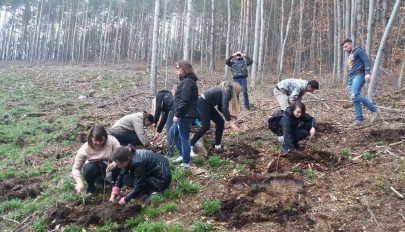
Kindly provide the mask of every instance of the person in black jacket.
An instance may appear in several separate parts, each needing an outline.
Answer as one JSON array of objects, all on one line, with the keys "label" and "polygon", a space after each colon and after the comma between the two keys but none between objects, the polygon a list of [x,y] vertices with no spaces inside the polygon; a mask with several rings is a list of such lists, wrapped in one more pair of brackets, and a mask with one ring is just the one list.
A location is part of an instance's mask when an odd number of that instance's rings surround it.
[{"label": "person in black jacket", "polygon": [[227,66],[231,67],[231,69],[233,76],[234,81],[237,82],[241,85],[244,98],[244,105],[246,110],[250,110],[250,106],[248,97],[247,86],[248,69],[247,67],[251,65],[253,62],[251,58],[240,51],[237,51],[230,57],[225,62]]},{"label": "person in black jacket", "polygon": [[169,131],[173,123],[174,109],[174,97],[172,93],[168,90],[160,90],[157,94],[152,103],[154,110],[154,121],[153,125],[158,127],[152,141],[157,141],[159,138],[164,126],[166,127],[166,140],[167,148],[170,155],[172,152],[173,139],[170,136]]},{"label": "person in black jacket", "polygon": [[138,196],[144,195],[148,196],[155,192],[160,192],[169,187],[171,180],[171,173],[168,160],[166,157],[156,154],[152,151],[148,150],[136,150],[133,146],[120,146],[114,151],[113,160],[121,171],[115,182],[109,201],[115,202],[116,198],[120,195],[122,186],[125,185],[131,187],[132,191],[120,199],[118,203],[122,205],[126,204],[132,199]]},{"label": "person in black jacket", "polygon": [[304,139],[309,135],[312,137],[315,135],[316,127],[316,122],[315,118],[306,113],[306,109],[305,105],[301,102],[294,102],[285,110],[284,115],[280,120],[279,125],[279,129],[278,133],[280,142],[282,142],[282,149],[284,154],[287,154],[294,149],[298,148],[298,142]]},{"label": "person in black jacket", "polygon": [[[211,120],[216,124],[215,137],[215,149],[222,149],[221,143],[225,122],[219,113],[221,112],[231,128],[238,131],[238,127],[234,123],[231,117],[231,111],[233,116],[237,116],[239,112],[239,103],[237,99],[241,91],[241,86],[235,82],[231,82],[225,81],[221,82],[220,86],[210,88],[201,95],[198,100],[198,109],[199,115],[202,125],[200,129],[196,132],[190,142],[192,148],[197,141],[209,130]],[[214,107],[217,106],[217,109]]]},{"label": "person in black jacket", "polygon": [[181,167],[189,167],[190,159],[190,152],[191,150],[189,137],[193,121],[197,118],[197,109],[198,91],[197,82],[198,78],[194,73],[192,66],[189,62],[185,61],[179,61],[176,68],[178,76],[180,77],[180,82],[177,86],[175,94],[175,107],[173,120],[173,124],[169,131],[170,135],[174,138],[174,142],[179,151],[181,155]]}]

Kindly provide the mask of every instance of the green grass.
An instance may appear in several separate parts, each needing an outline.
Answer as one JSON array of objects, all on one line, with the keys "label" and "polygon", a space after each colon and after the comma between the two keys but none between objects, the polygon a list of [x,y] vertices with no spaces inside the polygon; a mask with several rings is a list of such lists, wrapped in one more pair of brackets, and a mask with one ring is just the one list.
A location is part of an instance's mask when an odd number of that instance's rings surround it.
[{"label": "green grass", "polygon": [[186,168],[180,168],[176,167],[172,172],[172,180],[174,180],[180,182],[184,180],[192,174],[191,170]]},{"label": "green grass", "polygon": [[209,167],[214,168],[218,167],[223,166],[229,163],[228,161],[222,159],[218,156],[217,155],[213,155],[208,158],[207,163]]},{"label": "green grass", "polygon": [[192,228],[192,232],[209,232],[214,231],[214,226],[211,224],[207,224],[199,221],[195,221],[197,222],[194,222]]},{"label": "green grass", "polygon": [[65,227],[63,231],[66,232],[81,232],[83,231],[82,228],[81,228],[77,226],[71,225],[72,226],[67,226],[66,229]]},{"label": "green grass", "polygon": [[221,205],[219,200],[215,199],[213,200],[204,200],[201,205],[202,213],[205,216],[214,216],[220,212],[220,207]]},{"label": "green grass", "polygon": [[243,164],[236,163],[235,168],[234,168],[237,172],[242,174],[246,172],[246,166]]},{"label": "green grass", "polygon": [[255,147],[259,149],[263,147],[263,141],[261,140],[256,140],[255,143]]},{"label": "green grass", "polygon": [[181,190],[177,189],[168,189],[164,191],[163,194],[164,197],[170,200],[176,200],[181,198],[182,194]]},{"label": "green grass", "polygon": [[44,218],[40,218],[39,220],[34,222],[31,228],[33,230],[31,231],[40,232],[46,232],[48,231],[46,227],[46,223]]},{"label": "green grass", "polygon": [[341,155],[345,157],[349,157],[350,153],[350,150],[347,148],[342,148],[340,154],[341,152]]},{"label": "green grass", "polygon": [[178,189],[183,193],[198,193],[200,187],[198,185],[188,182],[183,182],[178,185]]},{"label": "green grass", "polygon": [[118,231],[118,224],[116,222],[108,221],[103,225],[103,226],[96,229],[95,231],[98,232],[111,232]]},{"label": "green grass", "polygon": [[144,222],[144,223],[139,224],[134,231],[135,232],[169,232],[169,228],[167,226],[164,222],[158,222],[152,223],[148,222]]},{"label": "green grass", "polygon": [[144,215],[142,214],[139,215],[135,217],[129,218],[131,219],[126,220],[125,225],[126,223],[126,228],[133,228],[137,227],[137,226],[145,221]]},{"label": "green grass", "polygon": [[368,151],[363,153],[362,152],[361,156],[364,160],[368,160],[368,161],[372,159],[374,156],[371,152]]},{"label": "green grass", "polygon": [[203,156],[199,155],[197,156],[192,158],[192,163],[196,166],[198,167],[202,167],[205,163],[205,158]]},{"label": "green grass", "polygon": [[315,171],[311,168],[310,167],[304,170],[304,176],[310,179],[316,178],[315,177]]},{"label": "green grass", "polygon": [[152,219],[164,214],[176,212],[177,206],[175,203],[168,203],[160,207],[156,208],[152,206],[147,207],[145,210],[145,215]]}]

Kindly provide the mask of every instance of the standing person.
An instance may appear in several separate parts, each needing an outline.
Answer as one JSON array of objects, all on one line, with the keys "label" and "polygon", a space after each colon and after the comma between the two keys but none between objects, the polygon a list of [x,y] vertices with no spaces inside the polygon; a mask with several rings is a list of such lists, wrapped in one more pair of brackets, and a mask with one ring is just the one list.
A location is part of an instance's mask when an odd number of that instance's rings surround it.
[{"label": "standing person", "polygon": [[359,47],[353,48],[352,39],[345,39],[341,44],[343,50],[349,54],[347,62],[348,67],[349,71],[348,76],[349,77],[348,88],[352,101],[355,111],[355,121],[351,125],[352,127],[361,125],[363,121],[363,117],[362,108],[361,104],[368,108],[371,113],[370,122],[372,123],[380,118],[380,112],[374,104],[370,100],[365,97],[361,95],[361,90],[365,83],[369,83],[370,79],[370,61],[368,56],[363,49]]},{"label": "standing person", "polygon": [[319,89],[319,83],[314,80],[309,81],[300,79],[286,79],[277,83],[273,91],[274,95],[276,98],[282,110],[286,110],[287,107],[292,103],[296,101],[300,101],[303,95],[307,92],[311,93]]},{"label": "standing person", "polygon": [[171,182],[171,173],[168,160],[166,157],[156,154],[152,151],[148,150],[137,150],[132,146],[121,146],[117,148],[113,155],[113,160],[121,170],[112,191],[109,201],[114,202],[116,197],[120,195],[122,186],[125,185],[133,189],[127,195],[119,200],[119,204],[123,205],[127,203],[132,199],[138,196],[143,195],[149,196],[155,192],[161,192],[169,186]]},{"label": "standing person", "polygon": [[197,109],[198,91],[197,82],[198,78],[194,73],[192,66],[189,62],[185,61],[179,61],[176,67],[178,78],[179,76],[180,82],[176,88],[175,97],[175,107],[172,127],[170,129],[170,136],[173,136],[175,144],[178,149],[181,156],[181,167],[190,167],[190,152],[191,150],[189,137],[192,126],[193,121],[197,118]]},{"label": "standing person", "polygon": [[157,93],[156,97],[153,101],[153,105],[155,106],[154,115],[154,121],[153,125],[156,127],[157,124],[157,129],[152,141],[155,141],[159,139],[164,126],[166,127],[166,142],[169,155],[172,154],[173,139],[171,137],[169,131],[173,123],[174,109],[174,97],[172,93],[168,90],[162,90]]},{"label": "standing person", "polygon": [[[221,82],[220,86],[210,88],[201,95],[198,100],[198,110],[200,119],[202,124],[201,128],[195,133],[190,142],[192,150],[194,145],[209,129],[211,120],[216,124],[215,137],[215,149],[222,149],[221,142],[225,124],[224,120],[218,112],[221,112],[231,128],[235,130],[239,129],[234,123],[231,117],[231,112],[233,117],[239,115],[239,103],[237,98],[241,91],[241,86],[235,82],[231,82],[225,81]],[[214,109],[216,105],[217,109]]]},{"label": "standing person", "polygon": [[72,173],[75,183],[75,188],[78,193],[82,192],[84,188],[84,184],[79,172],[83,167],[83,174],[85,181],[86,179],[87,187],[86,196],[91,196],[95,190],[95,182],[103,183],[107,172],[112,171],[112,177],[114,181],[119,173],[119,169],[115,169],[116,165],[112,160],[112,154],[114,150],[120,146],[118,140],[112,136],[108,135],[104,127],[100,125],[93,125],[88,133],[87,142],[82,145],[75,156],[72,169]]},{"label": "standing person", "polygon": [[118,139],[122,146],[123,145],[131,144],[136,146],[137,145],[141,145],[146,146],[148,143],[148,139],[145,132],[144,127],[147,127],[153,124],[154,120],[153,116],[145,111],[144,112],[140,112],[127,115],[117,121],[111,128],[111,135]]},{"label": "standing person", "polygon": [[273,122],[277,124],[277,129],[272,130],[278,137],[279,135],[279,140],[282,144],[283,155],[285,155],[289,152],[297,148],[298,148],[298,142],[304,139],[309,135],[312,137],[315,135],[316,129],[316,122],[315,118],[306,113],[306,109],[305,105],[301,102],[298,101],[291,104],[283,113],[278,122]]},{"label": "standing person", "polygon": [[250,107],[247,87],[247,83],[248,71],[247,66],[250,66],[253,62],[251,58],[240,51],[237,51],[230,57],[226,60],[226,65],[230,66],[232,71],[233,76],[233,80],[241,85],[244,98],[244,106],[246,110],[250,110]]}]

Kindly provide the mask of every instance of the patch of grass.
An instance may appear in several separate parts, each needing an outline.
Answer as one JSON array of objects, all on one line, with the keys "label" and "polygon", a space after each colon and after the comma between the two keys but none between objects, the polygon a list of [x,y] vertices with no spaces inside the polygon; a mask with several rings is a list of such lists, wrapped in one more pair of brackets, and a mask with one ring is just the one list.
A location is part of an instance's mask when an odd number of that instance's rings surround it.
[{"label": "patch of grass", "polygon": [[183,182],[178,185],[178,189],[183,193],[198,193],[199,189],[199,186],[195,184],[188,182]]},{"label": "patch of grass", "polygon": [[33,230],[31,231],[40,232],[46,232],[48,231],[46,227],[46,223],[44,218],[40,218],[39,220],[34,222],[31,228]]},{"label": "patch of grass", "polygon": [[157,205],[161,202],[163,201],[163,197],[160,195],[152,195],[150,198],[150,203],[153,205]]},{"label": "patch of grass", "polygon": [[24,207],[24,203],[19,199],[12,199],[10,200],[1,202],[0,205],[0,213],[4,213],[2,212],[13,209],[22,209]]},{"label": "patch of grass", "polygon": [[15,177],[16,175],[16,169],[13,167],[9,167],[11,168],[8,168],[4,171],[1,173],[0,174],[0,180],[2,181],[6,179],[10,179]]},{"label": "patch of grass", "polygon": [[143,214],[139,214],[138,216],[130,218],[131,219],[126,220],[125,225],[126,223],[126,228],[134,228],[138,226],[140,224],[146,221],[145,220],[145,219]]},{"label": "patch of grass", "polygon": [[116,222],[108,221],[101,227],[95,229],[96,232],[111,232],[118,231],[118,224]]},{"label": "patch of grass", "polygon": [[169,231],[172,232],[183,232],[184,230],[182,226],[178,224],[175,224],[175,225],[171,227]]},{"label": "patch of grass", "polygon": [[168,203],[164,205],[159,208],[162,213],[162,214],[171,213],[175,212],[177,208],[177,207],[176,203]]},{"label": "patch of grass", "polygon": [[193,164],[198,167],[202,167],[203,166],[205,162],[205,158],[203,156],[199,155],[192,158],[192,160]]},{"label": "patch of grass", "polygon": [[300,164],[296,164],[296,165],[292,167],[292,172],[296,173],[297,172],[301,172],[302,170],[300,166]]},{"label": "patch of grass", "polygon": [[311,179],[315,178],[315,174],[314,170],[310,167],[304,170],[304,176],[308,177],[307,178]]},{"label": "patch of grass", "polygon": [[240,164],[238,162],[235,166],[235,169],[237,172],[242,174],[246,172],[246,166],[244,164]]},{"label": "patch of grass", "polygon": [[65,227],[63,231],[66,232],[81,232],[83,231],[82,228],[78,227],[79,226],[69,225],[71,226],[67,226],[66,229]]},{"label": "patch of grass", "polygon": [[219,200],[217,199],[213,199],[215,200],[204,200],[201,205],[202,210],[202,214],[205,216],[213,216],[219,213],[220,211],[220,207],[221,205]]},{"label": "patch of grass", "polygon": [[188,177],[192,174],[191,170],[187,168],[175,168],[172,172],[172,179],[180,182],[187,178]]},{"label": "patch of grass", "polygon": [[372,159],[374,157],[372,153],[368,151],[363,153],[362,152],[361,156],[364,160],[368,160],[368,161]]},{"label": "patch of grass", "polygon": [[270,150],[273,152],[277,153],[281,151],[281,146],[278,144],[272,144]]},{"label": "patch of grass", "polygon": [[261,140],[256,140],[255,143],[256,148],[260,149],[261,148],[263,147],[263,141]]},{"label": "patch of grass", "polygon": [[223,166],[229,163],[228,162],[228,161],[222,159],[218,156],[216,155],[212,155],[214,156],[210,156],[207,161],[208,166],[212,168]]},{"label": "patch of grass", "polygon": [[71,192],[73,191],[75,187],[72,179],[70,178],[68,178],[63,181],[63,182],[59,187],[59,191],[62,192]]},{"label": "patch of grass", "polygon": [[341,155],[345,157],[349,157],[350,153],[350,149],[348,148],[342,148],[340,154],[341,152]]},{"label": "patch of grass", "polygon": [[179,199],[181,198],[182,194],[181,190],[175,189],[168,189],[164,191],[163,194],[164,197],[170,200],[174,200]]},{"label": "patch of grass", "polygon": [[192,228],[192,232],[209,232],[214,231],[214,226],[211,224],[207,224],[199,221],[195,221],[197,222],[194,222]]},{"label": "patch of grass", "polygon": [[152,223],[148,222],[144,222],[140,224],[139,224],[137,228],[133,231],[136,232],[169,232],[169,230],[167,226],[164,222],[158,222]]},{"label": "patch of grass", "polygon": [[378,141],[376,144],[376,146],[383,146],[384,145],[384,141]]}]

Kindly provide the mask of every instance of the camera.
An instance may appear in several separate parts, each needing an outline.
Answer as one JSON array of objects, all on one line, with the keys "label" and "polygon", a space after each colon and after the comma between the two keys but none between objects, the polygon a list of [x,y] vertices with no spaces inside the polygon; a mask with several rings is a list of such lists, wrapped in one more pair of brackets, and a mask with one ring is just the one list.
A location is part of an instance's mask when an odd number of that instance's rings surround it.
[{"label": "camera", "polygon": [[235,55],[239,57],[242,55],[239,53],[237,54]]}]

